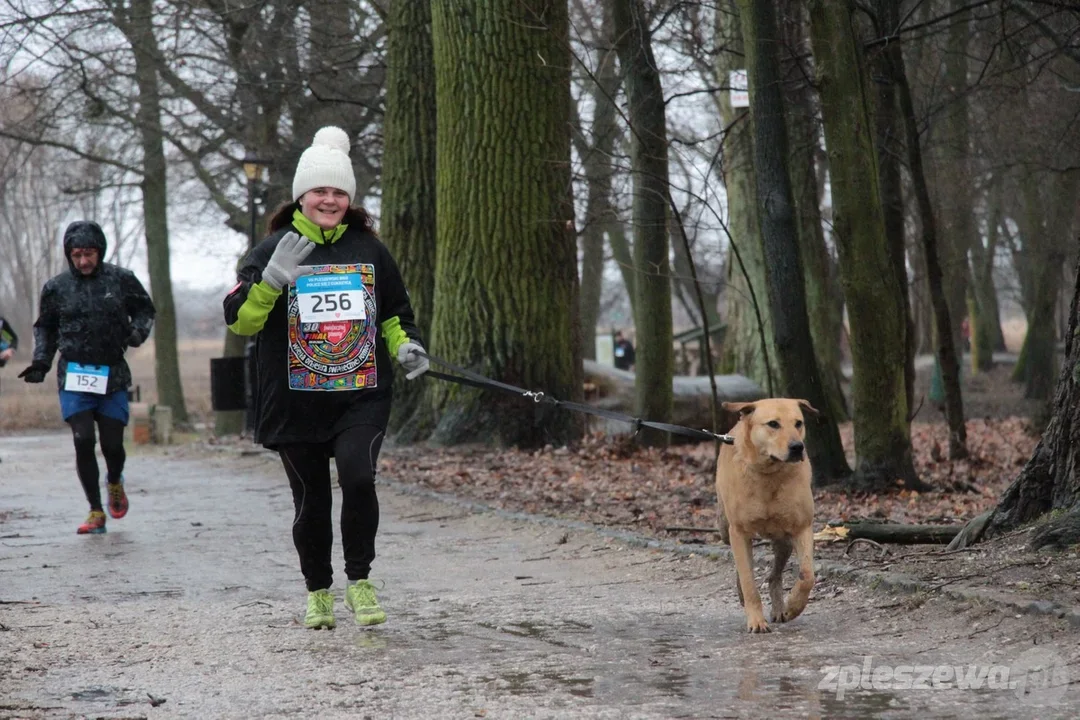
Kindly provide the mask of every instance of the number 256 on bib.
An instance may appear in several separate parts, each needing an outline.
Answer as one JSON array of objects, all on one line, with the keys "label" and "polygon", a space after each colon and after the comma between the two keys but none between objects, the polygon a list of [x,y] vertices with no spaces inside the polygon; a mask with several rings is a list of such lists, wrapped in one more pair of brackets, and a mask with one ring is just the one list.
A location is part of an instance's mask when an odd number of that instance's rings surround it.
[{"label": "number 256 on bib", "polygon": [[359,273],[300,276],[296,282],[298,307],[301,323],[316,323],[346,320],[364,320],[366,316],[364,303],[365,294]]}]

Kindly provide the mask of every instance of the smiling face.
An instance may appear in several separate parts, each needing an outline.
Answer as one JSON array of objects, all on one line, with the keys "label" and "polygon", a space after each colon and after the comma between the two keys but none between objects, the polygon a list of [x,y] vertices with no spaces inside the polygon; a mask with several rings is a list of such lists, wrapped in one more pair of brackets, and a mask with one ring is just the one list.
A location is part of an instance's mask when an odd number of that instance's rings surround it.
[{"label": "smiling face", "polygon": [[341,223],[348,208],[350,200],[347,193],[336,188],[320,187],[308,191],[299,198],[302,213],[309,219],[324,230],[332,230]]},{"label": "smiling face", "polygon": [[795,463],[803,462],[805,458],[805,424],[803,413],[819,414],[806,400],[779,398],[746,403],[724,403],[723,408],[740,413],[740,425],[745,425],[745,433],[757,461],[764,462]]},{"label": "smiling face", "polygon": [[93,273],[99,262],[99,251],[95,248],[73,248],[70,253],[71,262],[82,275],[89,275]]}]

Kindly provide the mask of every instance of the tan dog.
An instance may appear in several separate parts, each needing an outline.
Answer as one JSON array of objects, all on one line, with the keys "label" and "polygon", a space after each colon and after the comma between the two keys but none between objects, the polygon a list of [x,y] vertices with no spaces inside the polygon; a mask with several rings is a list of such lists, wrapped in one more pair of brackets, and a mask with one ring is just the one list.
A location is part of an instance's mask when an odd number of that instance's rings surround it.
[{"label": "tan dog", "polygon": [[[810,463],[806,455],[804,413],[819,414],[807,401],[795,399],[766,399],[749,403],[723,403],[724,409],[740,413],[740,419],[731,432],[735,444],[722,446],[718,457],[716,481],[721,537],[731,545],[736,567],[739,598],[745,609],[748,632],[769,632],[761,600],[754,578],[752,543],[755,536],[772,540],[774,563],[768,579],[772,622],[785,622],[794,619],[805,609],[814,582],[812,521],[814,516]],[[799,578],[784,603],[783,595],[783,571],[794,547],[800,566]]]}]

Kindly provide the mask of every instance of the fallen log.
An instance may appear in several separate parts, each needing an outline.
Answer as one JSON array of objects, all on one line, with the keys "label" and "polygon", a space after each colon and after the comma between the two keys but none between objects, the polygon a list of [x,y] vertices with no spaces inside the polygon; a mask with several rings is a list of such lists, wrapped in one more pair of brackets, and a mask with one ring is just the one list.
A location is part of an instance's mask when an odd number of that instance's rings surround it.
[{"label": "fallen log", "polygon": [[[583,362],[585,379],[593,392],[587,401],[599,408],[634,415],[635,395],[635,374],[587,360]],[[713,429],[710,403],[711,388],[708,376],[674,376],[672,385],[674,399],[671,423],[696,429]],[[716,375],[717,404],[724,402],[744,402],[765,398],[764,390],[750,379],[741,375]],[[632,427],[626,423],[598,418],[590,418],[591,428],[611,434],[624,434],[632,432]],[[722,426],[716,430],[725,433],[734,422],[735,417],[721,418]]]},{"label": "fallen log", "polygon": [[832,524],[828,527],[847,528],[846,540],[867,539],[880,543],[897,544],[949,544],[962,529],[963,525],[914,525],[860,522]]}]

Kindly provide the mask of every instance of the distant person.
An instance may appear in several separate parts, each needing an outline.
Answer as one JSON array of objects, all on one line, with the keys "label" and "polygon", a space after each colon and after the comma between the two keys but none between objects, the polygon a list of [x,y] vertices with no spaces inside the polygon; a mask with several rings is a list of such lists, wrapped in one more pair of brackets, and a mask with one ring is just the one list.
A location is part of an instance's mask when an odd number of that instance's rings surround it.
[{"label": "distant person", "polygon": [[633,370],[635,363],[635,351],[632,342],[624,337],[622,331],[616,331],[614,335],[614,364],[617,369],[629,371]]},{"label": "distant person", "polygon": [[0,368],[4,367],[13,356],[18,347],[18,336],[14,329],[4,317],[0,314]]},{"label": "distant person", "polygon": [[89,517],[76,531],[80,534],[97,534],[106,532],[106,520],[102,505],[99,468],[95,453],[95,421],[101,438],[101,450],[107,466],[108,512],[114,520],[125,516],[130,505],[124,489],[124,430],[130,417],[127,391],[131,384],[131,372],[124,358],[127,347],[140,347],[151,332],[156,310],[149,295],[132,271],[103,261],[108,243],[100,226],[90,221],[75,221],[64,232],[64,251],[70,267],[46,282],[41,293],[39,316],[34,324],[34,349],[32,363],[19,376],[29,383],[43,383],[58,350],[57,377],[61,415],[72,429],[78,475],[90,507]]},{"label": "distant person", "polygon": [[292,491],[295,511],[292,534],[308,593],[304,626],[314,629],[335,627],[332,560],[333,526],[330,458],[335,460],[342,495],[340,521],[346,578],[345,603],[359,625],[376,625],[387,620],[369,579],[380,518],[375,482],[377,461],[391,409],[394,357],[412,379],[429,370],[408,294],[394,258],[374,233],[372,217],[354,203],[356,187],[347,133],[338,127],[323,127],[299,158],[292,185],[292,201],[281,207],[269,221],[270,234],[241,261],[237,284],[223,300],[225,321],[234,333],[255,337],[255,441],[278,452]]},{"label": "distant person", "polygon": [[1,314],[0,316],[0,368],[3,368],[13,356],[18,346],[18,337],[14,329]]}]

